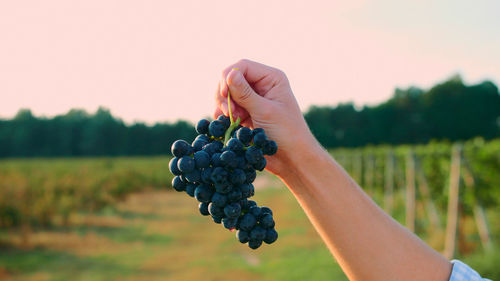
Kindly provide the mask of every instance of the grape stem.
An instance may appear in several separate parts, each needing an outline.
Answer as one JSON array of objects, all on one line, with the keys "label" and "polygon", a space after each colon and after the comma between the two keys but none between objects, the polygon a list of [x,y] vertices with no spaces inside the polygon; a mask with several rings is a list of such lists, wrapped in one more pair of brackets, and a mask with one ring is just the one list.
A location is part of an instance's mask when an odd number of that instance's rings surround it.
[{"label": "grape stem", "polygon": [[232,114],[231,103],[230,92],[228,89],[228,93],[227,97],[229,116],[231,124],[227,130],[226,129],[224,141],[224,146],[228,145],[227,144],[227,143],[231,137],[231,134],[234,129],[239,126],[241,120],[239,116],[235,122]]}]

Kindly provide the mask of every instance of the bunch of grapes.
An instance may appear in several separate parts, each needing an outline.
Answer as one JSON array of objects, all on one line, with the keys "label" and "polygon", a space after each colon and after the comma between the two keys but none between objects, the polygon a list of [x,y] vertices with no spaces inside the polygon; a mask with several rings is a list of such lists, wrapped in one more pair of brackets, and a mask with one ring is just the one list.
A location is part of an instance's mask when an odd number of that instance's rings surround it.
[{"label": "bunch of grapes", "polygon": [[231,118],[221,115],[218,119],[211,122],[205,119],[200,120],[196,126],[196,130],[199,134],[191,144],[183,140],[178,140],[174,142],[171,149],[174,157],[169,164],[170,172],[175,175],[172,185],[175,190],[180,192],[184,191],[190,196],[196,198],[199,202],[199,210],[202,215],[211,217],[215,223],[221,224],[230,231],[237,230],[237,238],[242,243],[247,243],[251,249],[256,249],[261,246],[263,242],[270,244],[277,240],[278,234],[275,229],[275,223],[271,209],[267,207],[258,207],[255,201],[247,199],[254,195],[255,190],[252,184],[256,177],[256,170],[262,171],[267,165],[265,155],[274,155],[278,150],[276,142],[268,139],[263,129],[257,128],[252,130],[239,125],[239,119],[234,123]]}]

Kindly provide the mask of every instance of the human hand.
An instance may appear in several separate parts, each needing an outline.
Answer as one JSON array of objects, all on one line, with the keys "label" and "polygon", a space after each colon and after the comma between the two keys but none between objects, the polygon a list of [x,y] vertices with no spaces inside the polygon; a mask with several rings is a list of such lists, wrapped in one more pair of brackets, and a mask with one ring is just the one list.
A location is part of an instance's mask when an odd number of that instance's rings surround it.
[{"label": "human hand", "polygon": [[216,92],[216,99],[217,107],[214,114],[215,118],[222,114],[229,116],[227,100],[228,89],[231,94],[231,108],[234,119],[240,117],[242,125],[252,128],[263,128],[270,139],[274,140],[278,145],[278,151],[275,156],[267,158],[268,162],[267,169],[276,175],[282,175],[289,167],[298,154],[316,143],[304,119],[286,76],[281,70],[248,60],[241,60],[229,66],[224,70]]}]

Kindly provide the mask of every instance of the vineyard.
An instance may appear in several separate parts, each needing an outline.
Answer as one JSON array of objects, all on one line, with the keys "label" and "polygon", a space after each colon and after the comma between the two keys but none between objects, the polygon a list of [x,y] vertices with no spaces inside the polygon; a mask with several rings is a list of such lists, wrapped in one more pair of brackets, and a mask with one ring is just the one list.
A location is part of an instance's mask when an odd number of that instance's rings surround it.
[{"label": "vineyard", "polygon": [[147,158],[90,158],[9,160],[0,162],[0,228],[7,229],[20,229],[19,233],[23,238],[23,247],[29,247],[29,235],[33,228],[49,227],[57,224],[70,225],[71,216],[79,212],[94,212],[117,203],[131,193],[157,188],[165,188],[170,185],[172,177],[167,168],[169,158],[163,157],[149,157]]},{"label": "vineyard", "polygon": [[[415,146],[382,146],[331,150],[332,154],[375,201],[397,220],[449,257],[466,257],[478,252],[494,253],[500,237],[500,140],[485,141],[480,138],[461,143],[433,143]],[[165,208],[165,213],[177,213],[178,209],[172,209],[179,197],[171,188],[172,177],[168,171],[169,157],[132,157],[128,158],[7,159],[0,162],[0,247],[20,249],[23,254],[32,253],[39,244],[32,242],[37,233],[63,228],[81,227],[81,218],[99,216],[106,210],[116,209],[125,201],[137,194],[161,194],[154,197],[155,202]],[[277,224],[283,225],[284,245],[295,244],[304,232],[295,232],[296,220],[291,221],[287,230],[287,220],[300,218],[300,223],[314,242],[322,261],[330,265],[330,257],[297,205],[289,193],[282,189],[270,188],[274,191],[258,190],[256,195],[268,196],[264,200],[271,208],[289,201],[292,211],[301,215],[286,216],[287,211],[277,209]],[[8,272],[23,271],[23,267],[6,262],[16,260],[5,250],[0,256],[0,278],[3,268]],[[493,261],[481,267],[482,260],[469,262],[492,277],[500,278]],[[270,184],[261,187],[283,186],[269,175],[260,175],[271,178]],[[196,206],[188,205],[187,212],[197,216]],[[217,233],[234,241],[234,237],[217,228]],[[198,223],[204,227],[206,222],[195,220],[194,224]],[[148,200],[142,202],[142,208],[147,208]],[[172,229],[168,234],[177,235],[176,229]],[[291,280],[288,275],[282,280]],[[311,270],[317,270],[312,263]]]},{"label": "vineyard", "polygon": [[[337,150],[331,151],[335,158],[378,204],[410,230],[427,239],[434,248],[441,250],[449,259],[459,254],[466,254],[476,250],[479,246],[488,251],[492,249],[493,240],[498,238],[498,211],[500,204],[500,140],[485,142],[481,139],[475,139],[464,143],[432,143],[427,145],[388,147],[366,147],[361,149]],[[493,218],[488,219],[488,212]]]}]

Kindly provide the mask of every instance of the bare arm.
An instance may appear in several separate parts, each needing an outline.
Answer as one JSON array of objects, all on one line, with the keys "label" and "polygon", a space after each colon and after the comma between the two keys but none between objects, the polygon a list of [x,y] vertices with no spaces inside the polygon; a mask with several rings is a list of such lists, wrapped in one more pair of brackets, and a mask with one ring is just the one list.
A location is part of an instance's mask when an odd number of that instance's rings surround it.
[{"label": "bare arm", "polygon": [[374,203],[353,180],[317,142],[308,129],[285,76],[281,71],[253,62],[244,60],[232,65],[225,70],[216,95],[218,107],[215,114],[226,111],[225,97],[229,88],[236,103],[237,115],[243,118],[247,126],[264,128],[270,137],[278,142],[279,150],[275,157],[269,159],[268,169],[282,179],[294,195],[331,252],[350,280],[430,280],[443,281],[448,280],[452,266],[450,262],[389,216]]}]

